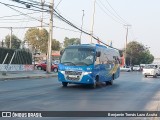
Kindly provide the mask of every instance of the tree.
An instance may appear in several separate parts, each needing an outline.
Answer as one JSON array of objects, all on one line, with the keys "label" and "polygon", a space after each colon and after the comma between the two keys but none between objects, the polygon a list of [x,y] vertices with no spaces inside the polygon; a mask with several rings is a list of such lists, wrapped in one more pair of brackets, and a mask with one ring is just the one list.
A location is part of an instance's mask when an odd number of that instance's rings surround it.
[{"label": "tree", "polygon": [[64,47],[66,47],[70,45],[75,45],[80,44],[80,39],[78,38],[73,38],[69,39],[68,37],[65,37],[64,42]]},{"label": "tree", "polygon": [[126,55],[126,64],[129,65],[135,65],[144,64],[148,64],[153,62],[154,58],[152,54],[150,54],[149,50],[143,45],[137,42],[137,41],[133,41],[127,44]]},{"label": "tree", "polygon": [[[19,49],[21,44],[21,41],[17,36],[13,35],[11,37],[11,48],[15,49]],[[5,44],[7,47],[8,49],[10,46],[10,35],[7,35],[5,38]]]},{"label": "tree", "polygon": [[149,64],[153,62],[154,58],[154,57],[151,53],[150,55],[150,51],[148,50],[147,50],[143,52],[140,57],[141,60],[140,63]]},{"label": "tree", "polygon": [[60,42],[54,39],[53,41],[52,39],[52,50],[60,50]]},{"label": "tree", "polygon": [[33,28],[32,28],[28,29],[28,30],[25,34],[25,42],[26,42],[31,45],[33,49],[40,50],[40,51],[45,53],[47,51],[48,41],[48,31],[45,29]]}]

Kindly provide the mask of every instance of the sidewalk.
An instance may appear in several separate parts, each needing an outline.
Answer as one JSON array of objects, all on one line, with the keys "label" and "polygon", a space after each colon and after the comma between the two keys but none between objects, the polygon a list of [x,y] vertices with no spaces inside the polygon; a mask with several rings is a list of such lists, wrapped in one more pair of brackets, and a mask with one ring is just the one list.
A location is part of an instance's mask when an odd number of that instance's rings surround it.
[{"label": "sidewalk", "polygon": [[51,74],[46,73],[46,71],[40,70],[35,70],[33,71],[24,71],[16,72],[18,71],[12,72],[6,72],[6,75],[2,75],[2,73],[0,70],[0,80],[8,80],[19,79],[23,79],[27,78],[31,79],[38,78],[46,78],[53,77],[57,77],[57,73],[53,72],[49,73]]}]

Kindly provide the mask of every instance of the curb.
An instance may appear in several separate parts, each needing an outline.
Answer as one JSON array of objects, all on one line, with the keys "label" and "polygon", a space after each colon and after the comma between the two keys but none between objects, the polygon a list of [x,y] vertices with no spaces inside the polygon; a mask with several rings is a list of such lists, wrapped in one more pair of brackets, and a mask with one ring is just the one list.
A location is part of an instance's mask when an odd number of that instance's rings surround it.
[{"label": "curb", "polygon": [[11,80],[24,79],[28,79],[26,78],[33,79],[44,78],[57,77],[56,73],[55,75],[45,75],[41,76],[43,75],[39,76],[28,76],[20,77],[16,77],[10,78],[12,77],[6,78],[0,78],[0,82],[2,80]]}]

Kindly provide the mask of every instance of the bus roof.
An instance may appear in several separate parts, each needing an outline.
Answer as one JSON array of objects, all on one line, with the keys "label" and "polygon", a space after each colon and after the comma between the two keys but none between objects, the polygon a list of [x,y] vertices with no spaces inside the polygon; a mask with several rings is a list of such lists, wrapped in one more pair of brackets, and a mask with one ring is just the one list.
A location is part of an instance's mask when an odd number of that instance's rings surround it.
[{"label": "bus roof", "polygon": [[117,50],[116,49],[106,46],[98,44],[80,44],[78,45],[71,45],[66,48],[69,48],[80,47],[84,46],[82,47],[88,47],[92,48],[99,47],[111,49]]}]

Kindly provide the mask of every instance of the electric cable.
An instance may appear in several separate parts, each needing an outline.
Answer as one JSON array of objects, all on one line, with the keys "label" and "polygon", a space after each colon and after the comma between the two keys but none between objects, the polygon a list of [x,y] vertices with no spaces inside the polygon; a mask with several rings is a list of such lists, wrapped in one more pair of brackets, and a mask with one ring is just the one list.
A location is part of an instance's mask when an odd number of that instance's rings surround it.
[{"label": "electric cable", "polygon": [[121,22],[123,21],[118,21],[114,18],[112,17],[114,16],[112,16],[105,11],[100,5],[97,1],[96,3],[103,12],[113,20],[118,23],[123,25],[127,23]]},{"label": "electric cable", "polygon": [[118,17],[126,23],[128,24],[128,22],[121,17],[111,5],[108,1],[108,0],[105,1],[108,3],[108,4]]},{"label": "electric cable", "polygon": [[[13,10],[22,14],[29,17],[38,21],[41,22],[41,21],[33,17],[29,16],[29,15],[22,12],[14,8],[13,8],[10,6],[6,4],[2,4],[12,9]],[[50,25],[48,23],[42,22],[45,24]],[[1,2],[0,1],[0,3],[1,3]]]}]

